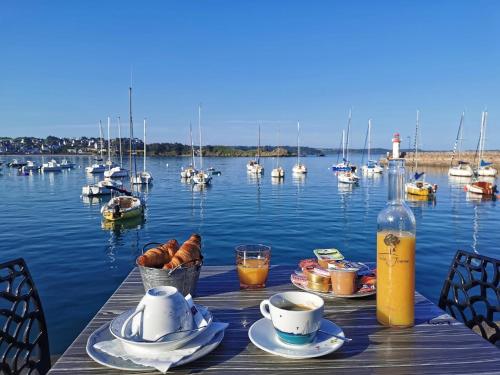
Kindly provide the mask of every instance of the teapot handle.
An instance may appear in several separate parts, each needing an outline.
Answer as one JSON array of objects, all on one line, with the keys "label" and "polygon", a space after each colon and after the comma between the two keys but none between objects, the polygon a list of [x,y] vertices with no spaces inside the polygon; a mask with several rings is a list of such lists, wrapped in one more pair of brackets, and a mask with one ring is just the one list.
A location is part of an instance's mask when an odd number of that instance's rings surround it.
[{"label": "teapot handle", "polygon": [[126,333],[126,328],[131,320],[137,315],[144,312],[144,308],[145,306],[143,305],[128,317],[123,324],[121,329],[121,333],[122,337],[127,338],[131,338],[129,337],[133,336],[139,332],[132,332],[130,336],[127,336]]}]

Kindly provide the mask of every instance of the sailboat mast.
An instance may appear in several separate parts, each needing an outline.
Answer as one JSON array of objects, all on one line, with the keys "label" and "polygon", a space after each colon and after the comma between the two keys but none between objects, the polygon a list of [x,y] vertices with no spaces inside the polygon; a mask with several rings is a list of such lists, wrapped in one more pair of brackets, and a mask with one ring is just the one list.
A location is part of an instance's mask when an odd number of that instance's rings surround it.
[{"label": "sailboat mast", "polygon": [[297,125],[297,165],[300,166],[300,124],[298,120]]},{"label": "sailboat mast", "polygon": [[204,170],[203,169],[202,149],[202,141],[201,122],[201,103],[198,108],[198,116],[199,134],[199,140],[200,144],[199,148],[200,156],[200,171]]},{"label": "sailboat mast", "polygon": [[144,139],[143,144],[144,142],[143,159],[143,171],[146,172],[146,118],[144,118]]},{"label": "sailboat mast", "polygon": [[345,130],[342,130],[342,157],[343,163],[346,159],[345,158]]},{"label": "sailboat mast", "polygon": [[261,135],[260,131],[261,133],[261,127],[259,123],[258,132],[258,142],[257,159],[257,163],[260,164],[260,147]]},{"label": "sailboat mast", "polygon": [[370,163],[371,157],[371,119],[369,119],[368,124],[368,164]]},{"label": "sailboat mast", "polygon": [[119,144],[120,162],[120,167],[123,167],[122,147],[121,133],[121,129],[120,116],[118,116],[118,130]]},{"label": "sailboat mast", "polygon": [[460,161],[460,155],[462,147],[463,141],[463,132],[464,120],[465,112],[462,112],[460,124],[459,135],[460,139],[459,137],[458,150],[457,157]]},{"label": "sailboat mast", "polygon": [[418,135],[419,121],[419,110],[417,110],[416,126],[415,135],[415,144],[414,163],[414,168],[415,172],[418,172],[418,147],[419,139]]},{"label": "sailboat mast", "polygon": [[107,120],[107,124],[108,142],[108,170],[112,169],[111,168],[111,146],[110,129],[110,117],[108,116]]},{"label": "sailboat mast", "polygon": [[486,130],[487,126],[487,121],[488,113],[486,110],[484,113],[484,123],[483,128],[482,145],[481,153],[481,157],[482,159],[484,154],[485,148]]},{"label": "sailboat mast", "polygon": [[190,134],[191,152],[192,162],[191,164],[194,170],[195,168],[196,170],[195,161],[195,153],[193,140],[192,129],[192,124],[190,121]]},{"label": "sailboat mast", "polygon": [[102,122],[103,121],[99,120],[99,128],[100,146],[100,157],[102,160],[103,156],[103,137],[102,126]]},{"label": "sailboat mast", "polygon": [[133,129],[132,108],[132,87],[129,87],[129,155],[130,177],[130,189],[132,193],[133,191],[133,179],[135,175],[135,171],[132,170],[132,149]]},{"label": "sailboat mast", "polygon": [[349,112],[349,116],[347,132],[346,139],[346,160],[349,161],[349,139],[351,123],[352,111],[350,108]]}]

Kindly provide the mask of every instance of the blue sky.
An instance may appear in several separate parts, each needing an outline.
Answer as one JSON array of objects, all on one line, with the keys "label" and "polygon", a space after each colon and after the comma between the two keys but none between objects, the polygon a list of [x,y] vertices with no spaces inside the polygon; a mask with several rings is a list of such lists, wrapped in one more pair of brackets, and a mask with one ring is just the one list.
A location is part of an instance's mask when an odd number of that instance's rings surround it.
[{"label": "blue sky", "polygon": [[276,144],[279,128],[281,144],[294,144],[296,121],[301,120],[302,143],[313,146],[337,147],[350,106],[353,110],[352,146],[362,147],[368,119],[373,121],[373,146],[389,147],[392,133],[397,130],[405,137],[414,133],[415,110],[421,110],[422,147],[428,149],[451,149],[462,109],[466,111],[465,147],[475,149],[482,109],[489,110],[487,148],[500,148],[500,3],[496,1],[329,1],[254,0],[250,1],[218,0],[183,1],[47,1],[1,2],[0,7],[0,135],[69,136],[96,135],[98,120],[119,115],[126,121],[131,66],[133,71],[134,115],[138,133],[142,117],[148,117],[150,141],[188,141],[188,122],[197,123],[197,103],[203,103],[202,119],[205,142],[211,144],[256,144],[258,122],[263,122],[263,144]]}]

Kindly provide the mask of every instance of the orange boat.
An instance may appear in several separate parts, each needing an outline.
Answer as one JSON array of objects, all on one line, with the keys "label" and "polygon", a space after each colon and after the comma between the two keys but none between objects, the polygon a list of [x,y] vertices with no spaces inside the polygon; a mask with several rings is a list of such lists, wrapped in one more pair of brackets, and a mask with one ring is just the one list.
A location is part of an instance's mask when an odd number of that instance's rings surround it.
[{"label": "orange boat", "polygon": [[466,185],[464,189],[469,192],[479,194],[491,196],[496,194],[498,192],[497,187],[497,186],[492,183],[484,181],[477,181]]}]

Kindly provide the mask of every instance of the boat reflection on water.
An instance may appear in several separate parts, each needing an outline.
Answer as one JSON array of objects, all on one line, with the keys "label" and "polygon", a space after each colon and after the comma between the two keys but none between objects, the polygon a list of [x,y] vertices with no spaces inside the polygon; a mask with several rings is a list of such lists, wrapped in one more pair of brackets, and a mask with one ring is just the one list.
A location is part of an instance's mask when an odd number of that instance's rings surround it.
[{"label": "boat reflection on water", "polygon": [[420,207],[428,206],[435,207],[437,203],[435,195],[427,196],[421,196],[410,194],[406,194],[406,202],[407,200],[409,206],[413,208]]},{"label": "boat reflection on water", "polygon": [[141,216],[137,216],[129,219],[117,221],[113,221],[103,220],[101,222],[101,229],[107,231],[111,231],[119,235],[128,230],[138,230],[144,228],[145,218]]},{"label": "boat reflection on water", "polygon": [[497,198],[496,195],[487,195],[475,193],[468,191],[466,193],[466,200],[470,202],[481,202],[492,201],[496,201]]},{"label": "boat reflection on water", "polygon": [[450,187],[454,188],[458,188],[462,189],[465,185],[473,181],[471,177],[452,176],[448,176],[448,179]]},{"label": "boat reflection on water", "polygon": [[141,193],[146,194],[150,193],[152,190],[154,185],[151,183],[149,184],[141,184],[135,185],[134,189]]},{"label": "boat reflection on water", "polygon": [[82,195],[81,197],[84,204],[84,205],[89,206],[100,206],[103,202],[102,197],[96,196],[88,196]]},{"label": "boat reflection on water", "polygon": [[301,173],[293,173],[292,176],[292,183],[297,186],[301,186],[305,185],[307,174]]},{"label": "boat reflection on water", "polygon": [[195,192],[200,192],[207,191],[211,189],[211,184],[192,184],[192,191]]}]

